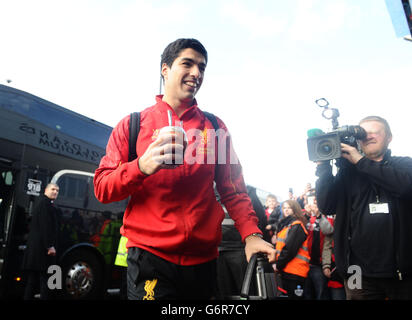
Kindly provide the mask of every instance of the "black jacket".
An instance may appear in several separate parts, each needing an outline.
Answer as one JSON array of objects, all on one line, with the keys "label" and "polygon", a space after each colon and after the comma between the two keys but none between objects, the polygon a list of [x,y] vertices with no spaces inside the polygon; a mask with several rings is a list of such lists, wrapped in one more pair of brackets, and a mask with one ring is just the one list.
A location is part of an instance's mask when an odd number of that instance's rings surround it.
[{"label": "black jacket", "polygon": [[[222,224],[222,239],[219,245],[219,250],[230,250],[235,249],[244,248],[245,244],[242,240],[241,236],[239,232],[234,225],[234,221],[230,217],[226,209],[225,212],[225,219]],[[248,185],[247,187],[248,195],[251,199],[252,205],[258,219],[258,228],[262,231],[264,239],[267,241],[271,241],[266,229],[267,219],[265,214],[265,210],[256,193],[256,188]],[[220,197],[217,192],[217,198],[220,203]]]},{"label": "black jacket", "polygon": [[[399,273],[404,278],[412,275],[412,159],[408,157],[392,157],[389,150],[382,161],[376,162],[363,157],[356,165],[346,163],[333,177],[331,165],[327,163],[318,166],[316,174],[319,178],[316,184],[317,203],[320,210],[326,214],[336,214],[334,237],[335,245],[335,257],[337,268],[343,277],[348,277],[347,270],[351,264],[360,265],[363,276],[376,277],[399,277]],[[380,203],[388,203],[389,214],[381,213],[371,214],[369,210],[369,203],[376,203],[378,199]]]},{"label": "black jacket", "polygon": [[272,230],[276,230],[277,228],[277,226],[280,221],[282,217],[281,208],[280,210],[280,205],[278,205],[269,216],[267,224],[272,226]]},{"label": "black jacket", "polygon": [[48,248],[53,247],[57,248],[57,210],[53,205],[51,200],[47,197],[43,195],[36,207],[34,209],[26,248],[23,259],[23,270],[31,270],[46,271],[49,265],[55,263],[55,258],[47,255]]}]

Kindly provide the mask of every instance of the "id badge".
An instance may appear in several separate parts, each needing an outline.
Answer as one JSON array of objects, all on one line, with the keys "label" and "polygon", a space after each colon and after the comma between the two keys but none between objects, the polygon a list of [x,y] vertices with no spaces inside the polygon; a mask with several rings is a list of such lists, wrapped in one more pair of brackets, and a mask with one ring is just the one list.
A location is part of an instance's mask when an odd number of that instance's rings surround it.
[{"label": "id badge", "polygon": [[388,203],[371,203],[370,205],[369,203],[369,208],[370,214],[382,213],[387,214],[389,213],[389,208]]}]

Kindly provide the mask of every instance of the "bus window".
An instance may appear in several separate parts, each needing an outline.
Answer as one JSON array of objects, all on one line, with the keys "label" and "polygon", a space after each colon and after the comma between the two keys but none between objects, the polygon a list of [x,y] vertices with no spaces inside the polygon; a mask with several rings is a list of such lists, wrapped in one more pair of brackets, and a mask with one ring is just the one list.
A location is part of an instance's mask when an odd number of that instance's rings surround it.
[{"label": "bus window", "polygon": [[120,225],[116,229],[117,237],[120,236],[118,229],[120,228],[122,217],[127,205],[127,199],[123,201],[106,204],[99,202],[94,195],[93,174],[91,173],[75,171],[69,171],[66,173],[59,171],[52,180],[59,185],[60,190],[59,195],[55,202],[56,206],[58,206],[62,213],[62,221],[72,221],[76,217],[75,221],[81,221],[81,224],[77,223],[78,229],[84,233],[84,237],[88,234],[93,234],[98,233],[105,220],[119,221]]},{"label": "bus window", "polygon": [[11,186],[13,183],[13,175],[11,171],[5,171],[7,172],[3,172],[1,173],[2,179],[2,183],[7,186]]},{"label": "bus window", "polygon": [[89,210],[98,211],[102,212],[105,211],[109,211],[114,214],[123,213],[127,207],[128,199],[123,200],[121,201],[104,204],[98,201],[94,193],[94,189],[91,190],[93,191],[89,194],[89,201],[88,206]]},{"label": "bus window", "polygon": [[88,191],[88,181],[89,177],[83,176],[68,175],[64,175],[59,179],[57,183],[59,187],[59,193],[56,203],[57,205],[69,208],[82,209],[86,209],[87,205]]},{"label": "bus window", "polygon": [[84,206],[84,197],[88,191],[87,186],[88,188],[88,178],[86,177],[70,176],[66,176],[61,177],[58,183],[60,191],[59,192],[59,199],[65,199],[71,202],[80,203],[76,206]]}]

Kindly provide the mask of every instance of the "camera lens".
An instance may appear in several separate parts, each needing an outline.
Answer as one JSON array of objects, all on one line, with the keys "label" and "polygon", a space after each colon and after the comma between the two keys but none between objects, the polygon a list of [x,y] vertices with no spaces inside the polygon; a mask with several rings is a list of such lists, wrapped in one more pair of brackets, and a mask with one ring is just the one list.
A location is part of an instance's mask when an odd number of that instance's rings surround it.
[{"label": "camera lens", "polygon": [[310,161],[322,161],[340,158],[341,156],[341,140],[339,134],[336,132],[331,132],[331,133],[319,135],[314,137],[308,138],[307,142],[308,146],[308,153]]},{"label": "camera lens", "polygon": [[320,140],[318,144],[316,149],[319,156],[323,158],[327,158],[331,156],[335,151],[334,144],[329,140]]}]

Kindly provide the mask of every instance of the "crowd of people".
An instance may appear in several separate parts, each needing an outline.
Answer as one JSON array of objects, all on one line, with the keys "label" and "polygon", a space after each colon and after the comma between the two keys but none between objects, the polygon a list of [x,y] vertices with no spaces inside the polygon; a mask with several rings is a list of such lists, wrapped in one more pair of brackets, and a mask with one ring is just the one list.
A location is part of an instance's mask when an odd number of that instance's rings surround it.
[{"label": "crowd of people", "polygon": [[279,252],[276,262],[273,266],[274,271],[281,274],[279,286],[287,293],[288,298],[294,299],[325,300],[345,300],[345,294],[343,286],[343,279],[337,274],[333,254],[333,233],[334,215],[324,215],[319,211],[314,190],[308,182],[303,194],[297,197],[290,191],[288,200],[279,203],[275,195],[269,194],[266,200],[266,215],[268,222],[266,229],[270,231],[271,241]]}]

